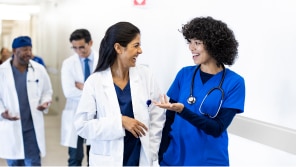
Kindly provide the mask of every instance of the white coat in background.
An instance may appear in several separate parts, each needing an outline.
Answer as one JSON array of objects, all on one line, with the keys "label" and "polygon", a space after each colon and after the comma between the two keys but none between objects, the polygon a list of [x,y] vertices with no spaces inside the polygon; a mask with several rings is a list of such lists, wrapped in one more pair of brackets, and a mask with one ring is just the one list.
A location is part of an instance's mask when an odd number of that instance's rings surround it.
[{"label": "white coat in background", "polygon": [[[83,93],[75,117],[75,126],[79,135],[89,140],[91,144],[90,157],[90,166],[122,166],[123,160],[123,151],[125,131],[122,124],[122,117],[115,89],[110,68],[102,72],[97,72],[89,77],[84,86]],[[133,110],[135,119],[143,123],[149,129],[145,136],[140,137],[142,147],[140,153],[140,166],[147,166],[158,165],[158,151],[161,139],[162,131],[165,119],[165,113],[164,109],[159,108],[151,104],[149,106],[146,104],[148,100],[157,100],[161,92],[148,68],[144,66],[131,67],[129,72],[130,80],[130,85]],[[93,118],[97,111],[97,119],[93,119]]]},{"label": "white coat in background", "polygon": [[[62,118],[61,123],[62,121],[61,130],[61,145],[69,147],[76,148],[77,146],[77,142],[78,136],[76,131],[74,127],[74,117],[82,92],[82,90],[81,90],[76,87],[75,86],[75,82],[85,83],[84,82],[84,73],[82,68],[80,59],[78,54],[73,54],[73,55],[64,60],[62,66],[61,73],[61,77],[62,87],[64,95],[66,98],[66,103],[64,109],[62,113]],[[95,70],[98,60],[98,54],[94,50],[90,53],[94,55],[94,60],[92,70]]]},{"label": "white coat in background", "polygon": [[[27,90],[30,107],[35,131],[38,145],[41,153],[41,157],[44,157],[46,153],[45,141],[44,120],[43,114],[48,112],[48,109],[41,111],[37,110],[37,106],[52,100],[52,95],[53,93],[50,79],[46,70],[43,66],[36,62],[30,60],[27,76]],[[5,119],[0,116],[0,157],[6,159],[25,159],[22,133],[21,120],[12,121]],[[1,87],[0,96],[0,114],[4,112],[6,108],[7,110],[20,117],[19,104],[11,64],[11,60],[9,60],[0,66],[0,89]]]}]

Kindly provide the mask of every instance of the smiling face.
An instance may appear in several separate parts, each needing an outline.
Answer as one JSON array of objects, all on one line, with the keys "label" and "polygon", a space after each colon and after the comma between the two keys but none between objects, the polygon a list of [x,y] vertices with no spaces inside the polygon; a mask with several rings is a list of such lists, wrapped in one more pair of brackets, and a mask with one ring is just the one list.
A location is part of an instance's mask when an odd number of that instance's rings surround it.
[{"label": "smiling face", "polygon": [[138,55],[142,53],[141,44],[141,38],[140,34],[137,34],[135,38],[125,47],[121,46],[120,44],[116,43],[115,46],[114,46],[118,54],[117,60],[116,60],[121,66],[125,68],[134,67],[136,64],[136,60],[138,56]]},{"label": "smiling face", "polygon": [[214,58],[210,56],[208,52],[205,48],[203,41],[195,39],[190,39],[188,42],[189,48],[192,54],[193,58],[195,64],[202,64],[206,65],[210,63],[214,63],[216,62]]},{"label": "smiling face", "polygon": [[15,65],[18,66],[22,66],[27,67],[27,64],[28,66],[30,60],[32,57],[32,47],[30,46],[24,46],[26,47],[21,47],[13,49],[13,53],[14,57],[13,60]]}]

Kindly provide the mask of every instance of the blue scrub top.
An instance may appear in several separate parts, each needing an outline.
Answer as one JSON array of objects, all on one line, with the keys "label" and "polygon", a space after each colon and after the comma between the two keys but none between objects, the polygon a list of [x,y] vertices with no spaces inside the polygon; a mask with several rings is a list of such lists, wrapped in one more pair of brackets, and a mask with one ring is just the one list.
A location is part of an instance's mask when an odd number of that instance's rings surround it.
[{"label": "blue scrub top", "polygon": [[42,58],[38,56],[35,56],[31,59],[36,62],[37,62],[45,67],[46,67],[46,66]]},{"label": "blue scrub top", "polygon": [[[175,119],[171,127],[172,129],[170,133],[171,139],[169,146],[165,153],[163,155],[162,165],[173,166],[210,166],[214,165],[219,166],[229,166],[228,147],[228,138],[227,131],[225,131],[218,137],[214,137],[205,133],[204,131],[197,128],[184,119],[179,114],[175,114]],[[201,116],[203,115],[198,110],[203,99],[211,88],[218,87],[222,77],[223,71],[220,72],[210,78],[204,85],[200,76],[200,69],[198,70],[194,79],[193,95],[196,97],[196,103],[190,105],[187,103],[187,99],[190,95],[191,83],[194,71],[197,66],[189,66],[181,69],[178,73],[175,79],[167,93],[168,96],[175,101],[183,103],[185,107]],[[244,80],[241,76],[226,68],[226,73],[222,88],[224,91],[224,100],[221,108],[229,108],[236,109],[240,112],[243,112],[244,106],[245,91]],[[215,101],[215,94],[201,107],[206,111],[211,110],[212,105],[211,101]]]},{"label": "blue scrub top", "polygon": [[12,66],[13,73],[15,84],[16,89],[18,97],[20,113],[20,119],[22,127],[23,137],[24,144],[25,158],[36,158],[36,157],[40,158],[40,153],[39,148],[37,142],[32,116],[27,92],[27,69],[25,72],[21,73],[16,67]]},{"label": "blue scrub top", "polygon": [[[123,166],[139,166],[140,153],[141,145],[140,138],[135,138],[132,133],[126,130],[125,129],[124,146]],[[116,85],[114,83],[121,111],[121,114],[127,116],[134,119],[134,115],[133,110],[131,97],[130,82],[128,82],[125,88],[122,90]]]}]

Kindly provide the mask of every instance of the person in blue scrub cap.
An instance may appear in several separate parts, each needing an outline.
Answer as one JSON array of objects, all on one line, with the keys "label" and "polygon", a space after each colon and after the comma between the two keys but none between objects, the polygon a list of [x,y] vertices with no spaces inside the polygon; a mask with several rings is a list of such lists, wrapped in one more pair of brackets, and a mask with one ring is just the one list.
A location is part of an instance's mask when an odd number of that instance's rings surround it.
[{"label": "person in blue scrub cap", "polygon": [[192,58],[195,65],[183,67],[177,74],[166,95],[161,95],[160,101],[152,101],[156,106],[166,109],[166,120],[159,152],[159,161],[161,166],[229,166],[228,143],[227,127],[230,125],[235,115],[244,112],[245,92],[245,87],[244,78],[230,69],[225,67],[225,65],[233,65],[238,53],[238,43],[232,30],[223,22],[210,17],[197,17],[182,26],[181,32],[186,40],[190,49]]},{"label": "person in blue scrub cap", "polygon": [[12,44],[13,52],[12,57],[4,62],[0,67],[0,118],[0,158],[6,159],[7,165],[10,166],[41,166],[41,158],[46,155],[45,131],[44,126],[44,114],[48,114],[50,103],[51,105],[53,91],[49,76],[45,68],[41,65],[31,60],[32,54],[32,44],[30,36],[20,36],[15,38],[14,39]]}]

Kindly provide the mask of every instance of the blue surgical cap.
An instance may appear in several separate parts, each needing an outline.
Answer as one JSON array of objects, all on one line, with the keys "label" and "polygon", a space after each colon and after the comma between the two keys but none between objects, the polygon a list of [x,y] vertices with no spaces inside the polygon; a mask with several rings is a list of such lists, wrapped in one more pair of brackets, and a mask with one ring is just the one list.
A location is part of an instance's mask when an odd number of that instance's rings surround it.
[{"label": "blue surgical cap", "polygon": [[21,47],[30,46],[32,46],[31,39],[29,36],[20,36],[18,37],[13,40],[12,47],[13,49]]}]

